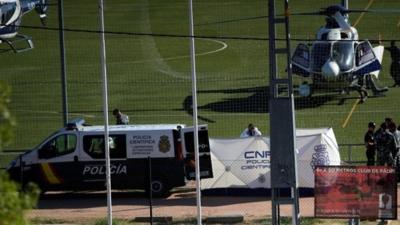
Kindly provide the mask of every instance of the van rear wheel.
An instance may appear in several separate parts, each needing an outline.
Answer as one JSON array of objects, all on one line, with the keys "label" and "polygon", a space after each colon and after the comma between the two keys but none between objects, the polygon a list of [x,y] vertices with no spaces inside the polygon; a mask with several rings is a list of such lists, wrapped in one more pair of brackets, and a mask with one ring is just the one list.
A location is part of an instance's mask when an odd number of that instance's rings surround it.
[{"label": "van rear wheel", "polygon": [[[159,198],[164,197],[168,197],[170,189],[163,180],[159,179],[153,179],[151,182],[151,191],[152,197]],[[150,187],[147,187],[146,190],[146,195],[149,196],[150,196]]]}]

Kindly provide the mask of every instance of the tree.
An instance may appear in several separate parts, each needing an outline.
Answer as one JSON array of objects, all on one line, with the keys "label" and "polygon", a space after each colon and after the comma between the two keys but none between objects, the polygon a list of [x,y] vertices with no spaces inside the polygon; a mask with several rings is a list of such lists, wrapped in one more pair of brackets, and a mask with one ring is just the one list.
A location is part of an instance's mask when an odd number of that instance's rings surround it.
[{"label": "tree", "polygon": [[5,83],[0,81],[0,150],[2,150],[5,145],[10,142],[13,134],[13,128],[15,125],[15,121],[13,117],[11,115],[10,111],[8,107],[10,100],[11,88]]},{"label": "tree", "polygon": [[[36,204],[38,196],[38,189],[32,185],[27,185],[23,193],[18,184],[10,180],[8,174],[4,171],[0,170],[0,225],[27,225],[24,213],[27,209],[31,209]],[[9,107],[11,90],[9,86],[3,82],[0,81],[0,151],[3,149],[4,145],[11,141],[14,125],[15,127],[15,121],[10,112]]]}]

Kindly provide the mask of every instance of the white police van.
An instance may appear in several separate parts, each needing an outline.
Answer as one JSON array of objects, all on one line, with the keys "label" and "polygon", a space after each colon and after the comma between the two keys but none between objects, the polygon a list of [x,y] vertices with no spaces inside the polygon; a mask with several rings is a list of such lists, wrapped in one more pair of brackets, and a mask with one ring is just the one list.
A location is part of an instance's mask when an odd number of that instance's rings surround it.
[{"label": "white police van", "polygon": [[[142,189],[148,192],[150,188],[150,177],[153,196],[162,197],[175,187],[184,186],[186,179],[194,179],[194,161],[193,128],[175,124],[161,124],[157,125],[109,125],[109,142],[111,165],[112,189]],[[11,178],[24,184],[31,182],[37,183],[43,192],[50,190],[98,190],[105,189],[105,173],[104,126],[85,126],[83,120],[76,120],[48,137],[38,146],[32,150],[26,152],[14,160],[7,168]],[[199,142],[201,178],[213,178],[211,161],[207,125],[199,125]]]}]

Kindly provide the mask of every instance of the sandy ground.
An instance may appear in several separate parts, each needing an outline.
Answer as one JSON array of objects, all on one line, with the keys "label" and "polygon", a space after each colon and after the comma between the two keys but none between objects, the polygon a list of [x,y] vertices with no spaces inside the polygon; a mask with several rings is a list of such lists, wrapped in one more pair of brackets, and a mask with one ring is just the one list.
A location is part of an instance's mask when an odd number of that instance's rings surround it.
[{"label": "sandy ground", "polygon": [[[43,196],[39,202],[38,207],[30,212],[29,217],[51,218],[69,221],[86,220],[96,218],[103,218],[107,216],[107,205],[105,192],[84,192],[80,193],[58,192],[52,192]],[[261,196],[250,197],[228,196],[202,196],[202,212],[204,217],[214,216],[241,215],[247,220],[251,219],[271,216],[271,202],[269,198]],[[163,199],[156,199],[152,201],[153,216],[170,216],[177,218],[196,217],[197,213],[196,200],[196,192],[191,188],[176,190],[170,197]],[[113,218],[135,219],[135,217],[148,217],[150,214],[149,200],[145,198],[143,193],[139,192],[113,192],[112,206]],[[314,197],[302,197],[300,200],[300,211],[302,217],[314,217]],[[281,207],[281,215],[285,215],[290,216],[292,208],[289,204]],[[400,192],[398,188],[398,202],[400,202]],[[400,207],[398,207],[398,216],[400,212]]]}]

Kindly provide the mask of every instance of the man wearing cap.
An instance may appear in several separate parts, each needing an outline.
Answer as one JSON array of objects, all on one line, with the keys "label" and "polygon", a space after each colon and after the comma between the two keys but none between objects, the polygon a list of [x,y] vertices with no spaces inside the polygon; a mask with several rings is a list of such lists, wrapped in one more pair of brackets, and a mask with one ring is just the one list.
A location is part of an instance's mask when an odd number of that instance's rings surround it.
[{"label": "man wearing cap", "polygon": [[376,143],[374,137],[375,123],[373,122],[369,122],[368,125],[368,129],[364,137],[364,141],[366,148],[367,166],[374,166],[375,164]]},{"label": "man wearing cap", "polygon": [[113,115],[115,116],[116,120],[116,124],[119,125],[125,125],[129,124],[129,117],[121,112],[120,110],[116,108],[116,109],[113,110]]}]

